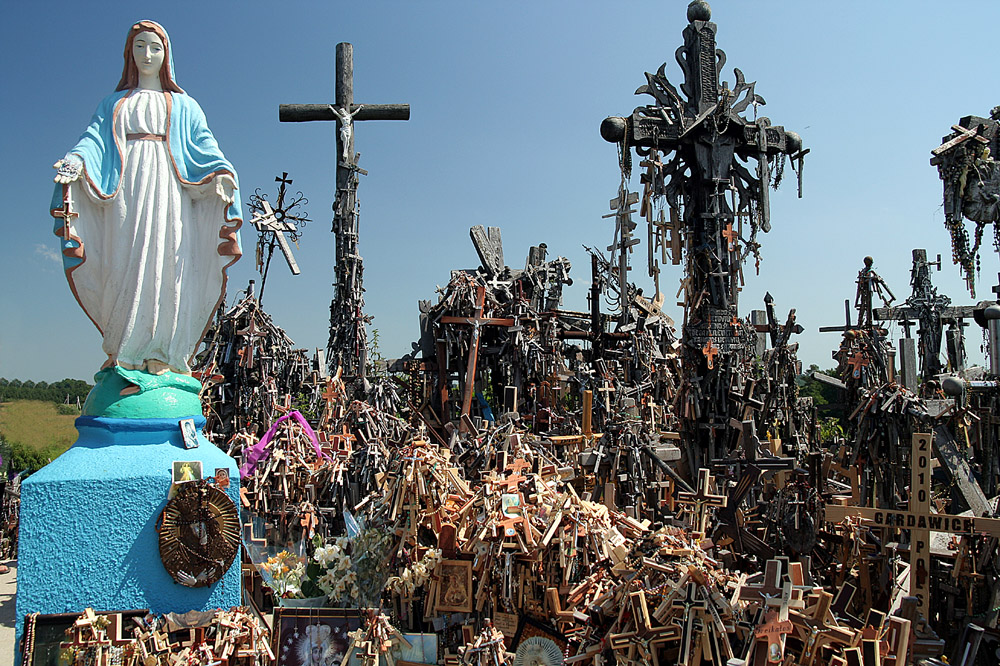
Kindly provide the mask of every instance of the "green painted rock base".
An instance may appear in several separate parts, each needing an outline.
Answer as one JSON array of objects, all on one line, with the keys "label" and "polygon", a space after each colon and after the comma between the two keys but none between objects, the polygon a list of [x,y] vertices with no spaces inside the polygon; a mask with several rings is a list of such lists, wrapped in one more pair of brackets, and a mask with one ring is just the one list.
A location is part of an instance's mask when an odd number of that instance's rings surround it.
[{"label": "green painted rock base", "polygon": [[[182,418],[200,415],[202,411],[199,395],[202,385],[196,378],[171,372],[158,375],[136,370],[129,370],[117,366],[101,370],[94,376],[95,386],[88,395],[82,409],[82,416],[131,419],[166,418]],[[122,389],[138,387],[139,391],[125,396],[121,395]]]}]

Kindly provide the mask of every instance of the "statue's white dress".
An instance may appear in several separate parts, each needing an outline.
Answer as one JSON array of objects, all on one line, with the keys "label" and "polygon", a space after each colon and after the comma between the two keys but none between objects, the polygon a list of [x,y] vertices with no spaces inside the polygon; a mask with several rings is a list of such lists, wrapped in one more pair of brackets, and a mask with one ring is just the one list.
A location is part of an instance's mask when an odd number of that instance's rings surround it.
[{"label": "statue's white dress", "polygon": [[[225,278],[223,269],[233,258],[218,254],[221,213],[227,204],[216,193],[215,178],[201,185],[182,185],[174,168],[165,138],[168,118],[167,96],[161,91],[135,90],[124,100],[115,120],[114,135],[123,153],[122,182],[113,198],[102,201],[83,178],[71,184],[72,202],[80,216],[73,221],[73,230],[86,244],[86,261],[72,270],[71,282],[79,302],[104,335],[103,349],[111,361],[129,369],[142,369],[152,359],[180,372],[190,371],[189,358],[197,347],[218,302]],[[148,135],[144,138],[126,138],[130,135]]]}]

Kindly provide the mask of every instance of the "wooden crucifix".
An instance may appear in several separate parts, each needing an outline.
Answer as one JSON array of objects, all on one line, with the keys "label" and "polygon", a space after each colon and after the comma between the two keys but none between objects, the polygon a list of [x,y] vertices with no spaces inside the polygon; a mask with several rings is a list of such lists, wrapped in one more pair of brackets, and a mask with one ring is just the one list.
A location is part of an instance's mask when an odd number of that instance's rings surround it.
[{"label": "wooden crucifix", "polygon": [[910,554],[909,595],[918,598],[918,609],[926,616],[929,602],[930,550],[930,532],[944,532],[970,535],[983,534],[1000,538],[1000,519],[958,516],[930,512],[932,433],[914,433],[911,442],[911,468],[910,497],[906,511],[829,504],[825,506],[825,517],[828,522],[840,522],[850,516],[863,518],[873,527],[902,529],[910,531]]},{"label": "wooden crucifix", "polygon": [[343,368],[345,377],[355,377],[364,381],[367,361],[367,336],[364,329],[362,276],[363,272],[362,260],[358,250],[357,191],[358,173],[367,173],[358,168],[354,142],[354,122],[370,120],[409,120],[409,104],[355,104],[353,92],[353,46],[349,43],[339,43],[336,47],[335,104],[284,104],[279,106],[279,121],[284,122],[301,122],[317,120],[337,121],[337,159],[333,230],[336,235],[335,295],[331,304],[331,322],[327,356],[330,369]]},{"label": "wooden crucifix", "polygon": [[642,589],[629,593],[629,607],[631,611],[634,628],[631,632],[625,632],[608,635],[608,645],[622,662],[630,664],[650,664],[655,666],[660,664],[658,656],[658,645],[680,640],[682,631],[677,625],[653,627],[648,609],[646,596]]},{"label": "wooden crucifix", "polygon": [[694,532],[704,537],[707,524],[709,507],[726,507],[727,497],[723,495],[715,495],[711,493],[712,477],[708,468],[700,468],[699,472],[698,493],[681,492],[677,493],[677,503],[693,507],[693,528]]},{"label": "wooden crucifix", "polygon": [[[474,314],[470,317],[445,316],[440,319],[442,324],[459,324],[471,326],[472,332],[466,366],[466,376],[463,389],[463,397],[461,417],[469,417],[474,394],[476,371],[481,331],[481,326],[500,326],[511,327],[516,324],[513,318],[491,318],[482,316],[485,305],[485,289],[484,285],[477,285],[476,290],[476,302]],[[467,428],[466,422],[468,418],[460,418],[460,430],[464,432]]]}]

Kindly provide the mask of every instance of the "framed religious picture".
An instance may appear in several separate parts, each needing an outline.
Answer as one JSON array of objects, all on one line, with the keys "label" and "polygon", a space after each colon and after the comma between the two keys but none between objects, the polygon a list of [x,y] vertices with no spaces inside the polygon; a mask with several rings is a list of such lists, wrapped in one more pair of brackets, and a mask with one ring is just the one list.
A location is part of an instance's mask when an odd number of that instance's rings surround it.
[{"label": "framed religious picture", "polygon": [[196,448],[200,445],[197,440],[197,431],[194,419],[192,418],[179,420],[179,427],[182,434],[183,443],[186,450]]},{"label": "framed religious picture", "polygon": [[439,564],[437,571],[439,578],[438,593],[435,607],[438,612],[468,613],[473,611],[472,561],[460,560],[444,560]]},{"label": "framed religious picture", "polygon": [[200,481],[202,478],[202,461],[174,461],[172,465],[172,479],[174,484],[177,484],[192,481]]},{"label": "framed religious picture", "polygon": [[362,627],[363,619],[360,611],[355,609],[275,607],[273,621],[274,649],[278,666],[347,666],[349,649],[352,641],[348,633]]}]

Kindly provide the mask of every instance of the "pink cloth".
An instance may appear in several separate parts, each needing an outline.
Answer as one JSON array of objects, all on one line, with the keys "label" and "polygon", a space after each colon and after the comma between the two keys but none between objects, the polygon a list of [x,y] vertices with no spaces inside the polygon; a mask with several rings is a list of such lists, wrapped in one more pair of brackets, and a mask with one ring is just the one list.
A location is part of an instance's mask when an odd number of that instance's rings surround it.
[{"label": "pink cloth", "polygon": [[278,419],[269,429],[259,442],[248,450],[244,456],[244,461],[239,470],[242,478],[253,473],[259,463],[265,460],[270,452],[270,444],[280,425],[290,418],[294,419],[303,429],[305,433],[309,438],[318,457],[330,460],[329,456],[322,451],[314,431],[299,411],[294,410]]}]

